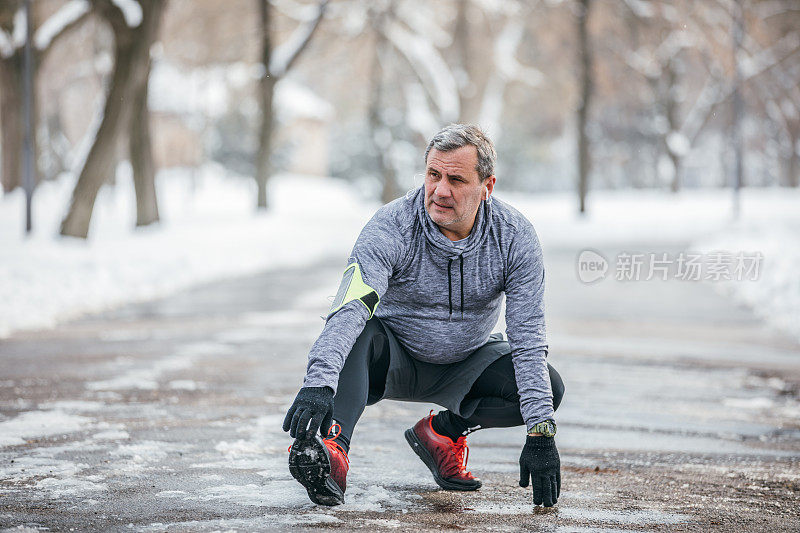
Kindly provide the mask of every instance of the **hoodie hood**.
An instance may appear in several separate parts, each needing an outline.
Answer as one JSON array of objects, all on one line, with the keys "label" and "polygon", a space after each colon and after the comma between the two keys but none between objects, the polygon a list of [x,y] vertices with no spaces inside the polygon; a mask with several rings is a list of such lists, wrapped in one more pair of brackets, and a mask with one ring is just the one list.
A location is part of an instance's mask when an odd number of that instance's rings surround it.
[{"label": "hoodie hood", "polygon": [[448,284],[449,306],[449,320],[452,320],[453,308],[453,279],[452,268],[455,261],[459,263],[458,267],[460,275],[460,309],[462,319],[464,310],[464,257],[470,254],[484,243],[489,234],[492,211],[491,204],[482,200],[478,208],[474,225],[463,247],[455,246],[452,241],[443,234],[436,223],[432,220],[425,207],[425,195],[424,184],[417,191],[414,201],[417,209],[417,215],[426,238],[431,245],[442,252],[448,259]]}]

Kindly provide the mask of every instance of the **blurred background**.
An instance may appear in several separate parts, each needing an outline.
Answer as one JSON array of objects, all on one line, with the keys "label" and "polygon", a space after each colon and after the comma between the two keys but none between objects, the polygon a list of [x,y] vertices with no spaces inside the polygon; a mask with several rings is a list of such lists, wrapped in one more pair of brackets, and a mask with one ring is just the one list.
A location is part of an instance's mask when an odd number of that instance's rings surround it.
[{"label": "blurred background", "polygon": [[201,281],[326,253],[346,254],[361,225],[377,207],[422,184],[423,152],[432,134],[450,122],[475,122],[489,133],[498,147],[497,191],[531,217],[545,246],[599,247],[608,239],[657,247],[665,239],[684,246],[759,251],[767,255],[758,290],[740,283],[732,292],[789,331],[800,321],[800,254],[797,242],[800,165],[800,4],[795,0],[566,0],[328,1],[272,0],[4,0],[0,2],[1,244],[3,313],[0,330],[46,324],[61,316],[150,296]]},{"label": "blurred background", "polygon": [[[0,526],[178,531],[338,526],[397,531],[464,529],[797,531],[800,509],[800,0],[0,0],[0,490],[4,503]],[[519,428],[475,432],[469,466],[484,480],[484,490],[462,497],[441,491],[404,442],[402,431],[435,406],[385,401],[367,409],[355,433],[346,505],[330,511],[314,507],[286,469],[287,435],[281,429],[355,240],[377,208],[423,184],[424,151],[433,133],[451,122],[477,122],[498,147],[495,199],[508,202],[532,221],[545,254],[548,359],[563,377],[567,391],[557,414],[564,486],[556,514],[531,513],[530,490],[517,487]]]}]

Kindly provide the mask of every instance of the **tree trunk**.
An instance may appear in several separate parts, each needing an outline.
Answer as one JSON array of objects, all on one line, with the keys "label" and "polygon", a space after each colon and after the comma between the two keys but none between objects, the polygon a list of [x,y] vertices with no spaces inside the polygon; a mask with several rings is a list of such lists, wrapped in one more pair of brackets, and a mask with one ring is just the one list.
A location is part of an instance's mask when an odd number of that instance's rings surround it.
[{"label": "tree trunk", "polygon": [[129,28],[116,7],[107,7],[100,12],[111,23],[115,37],[115,62],[109,91],[100,126],[74,189],[68,214],[62,222],[60,235],[87,238],[95,199],[100,188],[113,174],[117,159],[116,150],[120,137],[131,119],[135,88],[145,82],[149,74],[150,48],[157,35],[158,22],[165,3],[159,0],[140,0],[143,14],[142,22],[135,28]]},{"label": "tree trunk", "polygon": [[153,157],[150,129],[150,117],[147,104],[148,90],[148,83],[146,78],[136,89],[133,101],[133,110],[130,127],[130,154],[136,198],[137,213],[136,226],[145,226],[158,221],[159,217],[155,184],[155,165]]},{"label": "tree trunk", "polygon": [[150,115],[147,102],[148,96],[149,77],[152,63],[149,51],[150,45],[156,40],[165,2],[161,1],[155,1],[149,7],[153,14],[148,20],[148,25],[141,24],[138,39],[147,42],[147,49],[140,52],[145,58],[146,63],[134,89],[132,113],[130,127],[130,158],[132,167],[137,206],[137,217],[136,226],[144,226],[158,221],[159,217],[155,184],[155,166],[152,149],[150,126]]},{"label": "tree trunk", "polygon": [[457,77],[460,103],[459,108],[460,113],[459,122],[468,123],[476,121],[478,114],[478,92],[475,87],[477,83],[475,69],[476,64],[473,58],[471,47],[472,41],[468,13],[470,0],[458,0],[456,18],[453,34],[453,47],[457,60],[456,65],[458,70]]},{"label": "tree trunk", "polygon": [[[663,89],[664,107],[664,111],[668,126],[668,135],[673,132],[680,132],[680,125],[678,119],[678,102],[676,96],[678,89],[678,73],[675,62],[678,60],[673,57],[668,60],[665,68],[666,72],[665,80],[667,85]],[[667,154],[672,162],[673,166],[673,175],[670,187],[671,192],[676,193],[680,191],[682,182],[682,156],[670,146],[665,136],[664,143]]]},{"label": "tree trunk", "polygon": [[272,172],[270,159],[272,151],[273,129],[273,102],[276,80],[272,77],[266,76],[261,80],[260,87],[260,94],[262,110],[262,119],[259,134],[259,150],[257,160],[257,174],[256,178],[258,191],[257,206],[260,209],[267,209],[269,205],[269,201],[267,193],[267,182]]},{"label": "tree trunk", "polygon": [[368,112],[369,134],[378,172],[381,178],[382,186],[381,199],[384,204],[390,202],[399,196],[398,188],[393,165],[389,157],[391,146],[391,132],[383,121],[382,114],[383,70],[381,64],[381,55],[387,54],[387,42],[381,26],[383,14],[376,12],[373,15],[374,34],[376,40],[370,73],[370,96]]},{"label": "tree trunk", "polygon": [[2,146],[2,187],[5,192],[9,192],[21,185],[21,157],[22,152],[24,129],[22,121],[22,65],[20,53],[16,53],[10,57],[0,60],[0,105],[1,133],[0,142]]},{"label": "tree trunk", "polygon": [[796,122],[789,128],[789,134],[790,148],[785,165],[785,185],[789,187],[797,188],[800,180],[800,169],[798,165],[798,143],[800,135],[800,122]]},{"label": "tree trunk", "polygon": [[259,84],[259,95],[261,111],[261,122],[259,132],[259,144],[256,169],[257,197],[257,206],[259,210],[267,209],[269,204],[267,193],[267,182],[271,172],[270,160],[272,149],[273,119],[273,102],[276,80],[270,73],[269,67],[272,53],[271,32],[271,21],[272,15],[270,2],[264,0],[260,0],[262,51],[262,60],[264,71],[264,75]]},{"label": "tree trunk", "polygon": [[587,24],[590,5],[589,0],[581,0],[579,7],[578,20],[579,48],[581,98],[578,109],[578,163],[579,177],[578,181],[579,203],[579,211],[582,215],[586,209],[586,199],[590,169],[590,150],[587,132],[587,122],[592,89],[591,59],[588,38]]}]

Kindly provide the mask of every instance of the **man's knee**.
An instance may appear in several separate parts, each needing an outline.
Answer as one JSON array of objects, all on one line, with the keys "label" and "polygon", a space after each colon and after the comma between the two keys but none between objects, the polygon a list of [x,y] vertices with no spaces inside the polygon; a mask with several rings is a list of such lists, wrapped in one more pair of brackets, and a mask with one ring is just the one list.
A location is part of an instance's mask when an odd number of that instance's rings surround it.
[{"label": "man's knee", "polygon": [[548,368],[551,384],[551,388],[553,395],[553,405],[555,411],[561,403],[565,390],[565,387],[562,379],[559,373],[548,363]]}]

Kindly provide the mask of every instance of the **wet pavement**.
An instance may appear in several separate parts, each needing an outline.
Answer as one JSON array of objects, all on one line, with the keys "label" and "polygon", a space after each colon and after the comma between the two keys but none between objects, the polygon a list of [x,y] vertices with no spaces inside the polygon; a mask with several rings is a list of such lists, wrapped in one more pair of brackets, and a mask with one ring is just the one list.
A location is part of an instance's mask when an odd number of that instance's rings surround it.
[{"label": "wet pavement", "polygon": [[301,383],[307,352],[321,329],[328,296],[334,294],[345,260],[336,258],[298,270],[284,270],[206,285],[157,301],[133,305],[59,326],[53,330],[19,333],[0,342],[0,529],[67,531],[221,531],[350,529],[416,531],[446,530],[555,531],[798,531],[800,522],[800,345],[765,328],[751,313],[716,293],[710,283],[669,281],[579,283],[575,271],[576,250],[547,250],[547,307],[550,361],[563,376],[567,392],[557,414],[563,478],[562,496],[554,509],[533,508],[530,490],[518,487],[518,456],[525,438],[520,428],[479,431],[470,437],[469,469],[484,482],[475,493],[442,492],[405,442],[403,431],[435,406],[387,401],[367,409],[353,437],[346,504],[333,509],[314,505],[288,473],[286,451],[291,441],[280,427],[284,414]]}]

